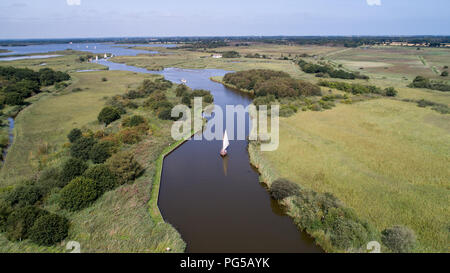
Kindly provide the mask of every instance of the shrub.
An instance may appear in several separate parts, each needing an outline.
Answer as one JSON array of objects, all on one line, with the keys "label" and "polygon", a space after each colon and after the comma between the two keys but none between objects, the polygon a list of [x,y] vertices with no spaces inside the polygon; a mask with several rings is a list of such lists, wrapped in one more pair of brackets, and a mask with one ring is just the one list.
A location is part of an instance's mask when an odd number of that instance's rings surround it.
[{"label": "shrub", "polygon": [[40,173],[40,174],[36,184],[37,185],[44,189],[45,192],[49,192],[50,189],[56,187],[62,187],[66,184],[61,182],[61,169],[58,167],[50,167],[45,169]]},{"label": "shrub", "polygon": [[105,77],[102,77],[102,82],[105,82],[109,80]]},{"label": "shrub", "polygon": [[385,95],[388,96],[395,97],[397,94],[398,93],[397,90],[396,91],[393,87],[389,87],[385,89]]},{"label": "shrub", "polygon": [[333,245],[339,249],[360,248],[366,244],[374,238],[373,229],[369,228],[367,223],[359,220],[354,212],[347,208],[330,208],[324,220],[324,224],[327,232]]},{"label": "shrub", "polygon": [[281,200],[290,196],[296,195],[299,192],[300,188],[298,185],[292,182],[285,179],[279,179],[275,181],[271,184],[270,190],[271,196],[276,200]]},{"label": "shrub", "polygon": [[40,245],[49,246],[53,245],[61,241],[67,237],[68,233],[69,225],[69,221],[65,218],[55,214],[48,214],[40,217],[35,221],[32,227],[29,232],[29,236],[32,241]]},{"label": "shrub", "polygon": [[99,193],[97,190],[95,182],[91,179],[83,177],[78,177],[73,180],[62,189],[60,193],[60,204],[61,208],[70,210],[75,211],[82,209],[88,206],[92,203],[99,197]]},{"label": "shrub", "polygon": [[31,229],[37,219],[42,216],[48,214],[48,212],[33,206],[25,206],[27,207],[20,208],[15,210],[8,216],[6,230],[6,234],[8,239],[12,241],[23,240],[28,238],[30,229]]},{"label": "shrub", "polygon": [[415,247],[416,243],[416,237],[413,231],[407,227],[401,226],[394,226],[394,227],[386,229],[382,231],[382,242],[394,252],[400,253],[404,253],[409,252]]},{"label": "shrub", "polygon": [[129,152],[120,152],[114,155],[107,160],[107,164],[110,169],[116,176],[120,185],[133,181],[137,178],[142,174],[143,170],[142,166],[135,160],[132,152],[128,151]]},{"label": "shrub", "polygon": [[77,140],[82,137],[82,131],[80,129],[76,128],[75,128],[71,130],[67,137],[68,137],[69,141],[72,143],[73,143]]},{"label": "shrub", "polygon": [[181,97],[186,93],[189,91],[189,87],[188,87],[184,84],[180,84],[176,89],[176,95],[177,97]]},{"label": "shrub", "polygon": [[6,93],[4,101],[5,104],[10,105],[23,105],[24,103],[24,99],[22,95],[18,93]]},{"label": "shrub", "polygon": [[96,164],[104,163],[111,155],[112,143],[110,142],[102,141],[93,145],[90,151],[89,152],[89,158]]},{"label": "shrub", "polygon": [[170,120],[172,119],[171,114],[172,109],[167,107],[160,109],[158,114],[158,118],[164,120]]},{"label": "shrub", "polygon": [[115,176],[108,167],[107,165],[103,164],[99,165],[96,165],[89,168],[83,175],[85,177],[94,181],[98,193],[103,193],[107,191],[111,190],[115,188],[117,184],[117,180]]},{"label": "shrub", "polygon": [[359,219],[351,209],[345,208],[339,200],[330,193],[321,194],[310,190],[300,190],[297,195],[293,198],[291,215],[293,215],[295,223],[301,228],[306,230],[311,233],[316,232],[324,233],[326,239],[334,248],[342,250],[355,249],[359,249],[364,246],[368,242],[377,238],[377,231],[365,221]]},{"label": "shrub", "polygon": [[90,156],[90,152],[93,147],[97,142],[96,141],[93,137],[81,137],[72,144],[70,148],[70,152],[73,157],[85,160],[88,160]]},{"label": "shrub", "polygon": [[10,205],[6,202],[2,200],[0,200],[0,232],[5,232],[7,227],[7,220],[9,216],[12,212],[13,211]]},{"label": "shrub", "polygon": [[41,188],[33,185],[22,185],[13,189],[6,197],[6,201],[12,206],[17,206],[21,207],[33,205],[37,203],[43,196],[43,192]]},{"label": "shrub", "polygon": [[128,127],[134,127],[146,122],[145,118],[139,115],[134,115],[126,119],[122,122],[122,125]]},{"label": "shrub", "polygon": [[447,77],[448,75],[448,71],[443,71],[441,74],[442,77]]},{"label": "shrub", "polygon": [[64,186],[70,181],[79,176],[81,176],[88,167],[88,165],[83,161],[79,159],[75,158],[70,158],[70,159],[66,161],[63,165],[60,179],[62,183],[60,183]]},{"label": "shrub", "polygon": [[116,108],[107,106],[109,107],[104,107],[101,111],[98,116],[98,121],[105,124],[107,126],[114,121],[120,119],[121,115],[119,111]]},{"label": "shrub", "polygon": [[182,97],[181,103],[189,107],[191,107],[191,98],[189,94],[184,94]]}]

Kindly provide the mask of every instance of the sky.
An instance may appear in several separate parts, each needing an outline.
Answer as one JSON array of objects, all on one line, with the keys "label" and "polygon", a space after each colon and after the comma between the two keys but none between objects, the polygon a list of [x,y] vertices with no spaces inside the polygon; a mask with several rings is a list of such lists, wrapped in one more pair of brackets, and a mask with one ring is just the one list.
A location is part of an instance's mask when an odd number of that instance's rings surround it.
[{"label": "sky", "polygon": [[301,36],[318,35],[450,35],[450,0],[220,0],[89,0],[0,0],[0,39],[51,38],[125,37],[207,36],[256,36],[289,35]]}]

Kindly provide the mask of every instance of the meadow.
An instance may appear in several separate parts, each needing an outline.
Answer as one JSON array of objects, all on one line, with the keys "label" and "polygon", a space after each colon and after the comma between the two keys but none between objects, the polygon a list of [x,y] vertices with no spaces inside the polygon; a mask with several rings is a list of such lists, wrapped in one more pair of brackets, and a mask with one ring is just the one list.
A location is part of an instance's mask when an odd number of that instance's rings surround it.
[{"label": "meadow", "polygon": [[[128,90],[136,88],[145,79],[154,80],[160,76],[118,71],[99,71],[93,72],[71,73],[72,80],[67,88],[57,90],[52,87],[38,95],[29,99],[31,105],[22,110],[16,118],[16,126],[14,130],[14,142],[8,153],[0,174],[0,188],[5,190],[33,176],[45,167],[61,164],[68,156],[66,146],[68,141],[66,137],[70,130],[76,127],[94,132],[105,127],[97,122],[97,115],[104,106],[107,97],[124,94]],[[134,149],[135,158],[147,171],[132,184],[127,184],[105,194],[90,207],[78,212],[60,211],[56,201],[58,193],[51,195],[42,205],[47,210],[60,213],[70,219],[71,225],[67,239],[81,242],[82,252],[165,252],[168,247],[175,252],[183,252],[185,245],[177,231],[168,224],[161,221],[161,217],[152,217],[149,211],[156,209],[150,207],[149,201],[151,195],[153,178],[156,170],[155,162],[164,149],[172,142],[170,135],[170,121],[162,121],[149,112],[139,108],[129,113],[142,115],[149,120],[152,133],[139,143],[126,149]],[[0,252],[65,252],[64,244],[52,247],[40,247],[27,241],[15,243],[9,241],[0,233]],[[100,67],[94,64],[80,64],[75,61],[77,56],[65,56],[52,59],[51,61],[55,66],[50,65],[50,60],[46,60],[48,66],[53,68],[74,71],[81,69],[94,69]],[[34,67],[34,61],[26,60],[32,64],[20,61],[20,66]],[[175,97],[174,88],[167,97]],[[113,125],[117,127],[120,121]]]}]

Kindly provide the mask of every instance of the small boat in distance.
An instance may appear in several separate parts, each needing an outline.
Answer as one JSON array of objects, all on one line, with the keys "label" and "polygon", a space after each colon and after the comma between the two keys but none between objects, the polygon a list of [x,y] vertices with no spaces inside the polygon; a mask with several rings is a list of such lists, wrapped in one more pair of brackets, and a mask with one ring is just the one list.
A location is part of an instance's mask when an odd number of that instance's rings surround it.
[{"label": "small boat in distance", "polygon": [[227,132],[225,131],[223,138],[223,146],[221,152],[220,150],[220,154],[223,158],[224,157],[227,155],[227,151],[226,149],[228,148],[229,144],[228,135],[227,137]]},{"label": "small boat in distance", "polygon": [[181,79],[181,82],[184,84],[188,83],[187,82],[187,80],[183,79]]}]

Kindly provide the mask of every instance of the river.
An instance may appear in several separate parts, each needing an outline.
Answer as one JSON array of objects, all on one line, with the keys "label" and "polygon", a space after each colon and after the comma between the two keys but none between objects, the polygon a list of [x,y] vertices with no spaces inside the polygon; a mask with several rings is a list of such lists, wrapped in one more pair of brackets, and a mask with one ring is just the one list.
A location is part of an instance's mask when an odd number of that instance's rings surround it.
[{"label": "river", "polygon": [[[258,172],[250,164],[246,140],[230,140],[229,155],[224,159],[219,156],[222,141],[188,140],[164,159],[158,205],[165,220],[174,226],[180,233],[187,244],[186,252],[227,252],[234,253],[257,252],[288,253],[323,252],[307,234],[298,230],[292,220],[284,214],[277,202],[271,199],[264,185],[259,182]],[[225,75],[228,71],[213,69],[196,70],[192,69],[166,68],[162,71],[149,71],[145,69],[111,62],[103,59],[97,63],[108,66],[110,70],[122,70],[163,75],[167,79],[178,84],[185,78],[188,86],[194,89],[203,89],[210,90],[214,97],[214,103],[225,109],[225,105],[247,105],[251,103],[251,98],[244,94],[227,88],[218,83],[211,81],[209,77]]]}]

